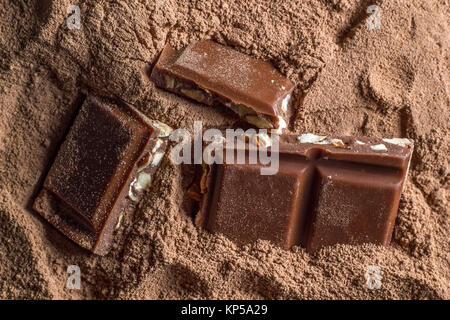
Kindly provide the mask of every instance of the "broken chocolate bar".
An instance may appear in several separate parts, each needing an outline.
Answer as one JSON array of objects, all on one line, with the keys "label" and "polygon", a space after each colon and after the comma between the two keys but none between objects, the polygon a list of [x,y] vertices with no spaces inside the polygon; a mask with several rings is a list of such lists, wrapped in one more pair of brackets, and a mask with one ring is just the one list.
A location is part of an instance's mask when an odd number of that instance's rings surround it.
[{"label": "broken chocolate bar", "polygon": [[[351,244],[372,243],[386,245],[390,242],[402,190],[407,174],[413,148],[412,140],[405,139],[378,139],[346,137],[329,138],[310,134],[298,135],[280,135],[278,149],[279,168],[275,175],[261,175],[260,164],[237,164],[229,163],[224,159],[222,164],[203,165],[204,171],[200,184],[202,195],[199,214],[196,219],[196,224],[214,233],[221,233],[240,244],[244,244],[260,239],[269,240],[282,247],[287,249],[295,245],[301,245],[312,251],[334,244]],[[232,151],[236,152],[238,147],[235,146]]]},{"label": "broken chocolate bar", "polygon": [[88,97],[81,108],[45,180],[44,185],[34,203],[33,208],[56,228],[80,246],[100,255],[105,255],[109,251],[115,229],[119,227],[125,210],[139,201],[144,191],[148,188],[165,152],[171,129],[165,124],[150,120],[132,106],[120,101],[113,101],[101,98]]},{"label": "broken chocolate bar", "polygon": [[170,45],[166,45],[155,65],[150,78],[160,87],[170,91],[190,98],[198,102],[210,105],[219,104],[224,105],[232,110],[248,122],[260,128],[281,130],[285,128],[293,113],[290,100],[294,86],[291,81],[281,75],[270,63],[256,59],[211,41],[198,41],[177,52]]}]

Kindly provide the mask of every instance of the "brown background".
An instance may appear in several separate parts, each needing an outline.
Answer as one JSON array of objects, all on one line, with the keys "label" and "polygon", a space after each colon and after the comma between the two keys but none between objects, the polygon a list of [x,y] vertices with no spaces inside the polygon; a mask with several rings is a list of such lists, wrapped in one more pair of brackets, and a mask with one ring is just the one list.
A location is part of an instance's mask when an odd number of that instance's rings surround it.
[{"label": "brown background", "polygon": [[[0,208],[0,298],[308,298],[365,298],[450,299],[450,258],[448,196],[449,96],[448,1],[352,1],[348,0],[278,1],[244,0],[186,1],[81,1],[81,30],[68,30],[65,21],[71,1],[33,0],[4,0],[0,6]],[[156,89],[146,75],[146,70],[167,41],[178,47],[203,38],[211,38],[252,56],[268,60],[297,84],[295,132],[383,137],[410,137],[416,141],[410,175],[401,202],[392,245],[387,248],[370,245],[331,247],[310,256],[301,247],[286,251],[262,241],[240,248],[225,238],[199,231],[182,209],[183,189],[180,169],[166,158],[152,189],[135,212],[129,211],[110,254],[103,258],[91,255],[70,242],[28,208],[78,107],[82,90],[122,98],[132,103],[149,116],[177,127],[192,129],[194,120],[202,120],[206,126],[232,126],[236,119],[221,111],[199,105]],[[82,274],[82,291],[70,291],[65,288],[66,269],[69,264],[79,264]],[[381,290],[367,290],[364,275],[369,264],[380,266],[383,278]],[[375,3],[381,7],[381,30],[369,30],[365,24],[367,6]]]}]

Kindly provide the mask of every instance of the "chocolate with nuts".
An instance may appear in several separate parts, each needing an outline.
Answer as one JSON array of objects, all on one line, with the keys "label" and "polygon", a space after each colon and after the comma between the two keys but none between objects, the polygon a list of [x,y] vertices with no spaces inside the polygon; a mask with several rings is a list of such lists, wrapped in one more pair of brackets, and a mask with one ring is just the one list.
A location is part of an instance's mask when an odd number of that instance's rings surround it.
[{"label": "chocolate with nuts", "polygon": [[202,198],[199,213],[196,220],[198,225],[214,233],[221,233],[240,244],[244,244],[260,239],[269,240],[285,248],[301,245],[311,252],[327,245],[372,243],[386,245],[390,242],[402,190],[407,174],[414,143],[408,139],[378,139],[346,137],[328,137],[305,134],[300,136],[294,135],[280,135],[279,153],[279,171],[274,175],[261,175],[261,164],[239,164],[227,163],[225,158],[223,164],[204,165],[204,175],[201,182]]},{"label": "chocolate with nuts", "polygon": [[99,255],[105,255],[109,251],[115,229],[119,227],[126,209],[139,201],[144,191],[149,188],[153,177],[165,153],[171,129],[164,124],[150,120],[133,107],[120,101],[114,101],[93,97],[88,97],[81,108],[45,180],[44,185],[34,203],[33,208],[61,232],[81,246]]},{"label": "chocolate with nuts", "polygon": [[282,130],[287,126],[293,113],[290,100],[294,86],[291,81],[281,75],[270,63],[256,59],[211,41],[200,41],[192,44],[180,51],[175,51],[169,44],[164,48],[151,74],[151,79],[160,87],[208,105],[221,104],[232,110],[248,122],[260,128]]}]

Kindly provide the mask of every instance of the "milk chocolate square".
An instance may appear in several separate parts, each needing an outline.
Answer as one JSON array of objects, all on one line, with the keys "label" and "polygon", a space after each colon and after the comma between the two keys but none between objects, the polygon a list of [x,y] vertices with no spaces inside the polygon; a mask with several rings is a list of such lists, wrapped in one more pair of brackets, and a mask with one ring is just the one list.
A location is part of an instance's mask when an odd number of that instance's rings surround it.
[{"label": "milk chocolate square", "polygon": [[85,101],[57,155],[44,183],[43,187],[34,203],[33,208],[60,231],[81,246],[97,254],[103,255],[107,253],[111,245],[115,228],[119,226],[126,209],[140,200],[144,191],[150,187],[152,179],[165,153],[170,128],[162,123],[150,120],[132,106],[123,102],[90,96]]},{"label": "milk chocolate square", "polygon": [[293,114],[293,107],[290,100],[294,86],[290,80],[284,77],[268,62],[256,59],[230,48],[208,40],[194,42],[178,52],[169,45],[166,46],[159,57],[151,74],[151,78],[157,86],[207,105],[223,105],[235,112],[242,119],[260,128],[281,130],[287,127]]},{"label": "milk chocolate square", "polygon": [[[205,197],[201,215],[206,220],[201,223],[207,230],[223,234],[234,239],[239,243],[243,244],[260,239],[269,240],[285,248],[289,248],[298,241],[299,234],[297,229],[291,227],[303,221],[303,213],[300,209],[304,195],[300,187],[308,177],[307,166],[300,163],[284,167],[274,176],[260,175],[261,165],[224,165],[214,166],[213,177],[208,189],[209,197]],[[196,223],[200,223],[200,216]]]},{"label": "milk chocolate square", "polygon": [[332,162],[328,163],[324,162],[317,165],[315,199],[311,216],[311,223],[306,246],[311,252],[323,246],[339,243],[351,244],[356,243],[363,243],[388,244],[392,233],[401,193],[404,179],[399,171],[395,169],[350,163],[340,163]]}]

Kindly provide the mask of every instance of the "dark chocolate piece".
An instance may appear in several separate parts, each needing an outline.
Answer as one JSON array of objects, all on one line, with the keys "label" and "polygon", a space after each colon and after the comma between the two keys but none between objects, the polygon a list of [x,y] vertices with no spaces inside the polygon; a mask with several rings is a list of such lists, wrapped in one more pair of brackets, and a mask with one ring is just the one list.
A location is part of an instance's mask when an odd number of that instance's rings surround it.
[{"label": "dark chocolate piece", "polygon": [[119,227],[125,210],[131,205],[138,202],[144,190],[148,188],[166,150],[170,128],[159,122],[151,121],[133,107],[120,101],[113,101],[92,97],[88,97],[81,108],[45,180],[44,185],[34,203],[33,208],[61,232],[81,246],[99,255],[104,255],[109,251],[115,228]]},{"label": "dark chocolate piece", "polygon": [[274,175],[261,175],[261,164],[239,164],[227,163],[225,158],[223,164],[204,165],[204,174],[201,183],[203,196],[196,222],[200,226],[214,233],[221,233],[240,244],[244,244],[260,239],[269,240],[282,247],[287,249],[295,245],[302,245],[310,252],[329,245],[371,243],[386,245],[390,242],[402,189],[405,182],[413,148],[412,141],[407,139],[377,139],[345,137],[339,138],[329,138],[306,134],[301,136],[293,135],[281,135],[279,147],[279,171]]},{"label": "dark chocolate piece", "polygon": [[177,52],[168,45],[164,48],[151,74],[151,79],[160,87],[208,105],[219,104],[225,105],[248,122],[260,128],[284,130],[293,114],[290,99],[294,86],[291,81],[281,75],[270,63],[256,59],[211,41],[198,41]]}]

